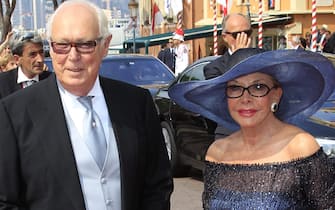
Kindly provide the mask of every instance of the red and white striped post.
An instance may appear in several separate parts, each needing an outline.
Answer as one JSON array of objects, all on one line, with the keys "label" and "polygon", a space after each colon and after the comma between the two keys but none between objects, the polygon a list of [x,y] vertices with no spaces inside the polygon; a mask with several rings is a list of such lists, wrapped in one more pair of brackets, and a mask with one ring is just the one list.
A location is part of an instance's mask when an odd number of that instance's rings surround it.
[{"label": "red and white striped post", "polygon": [[312,34],[311,47],[311,51],[312,51],[316,52],[317,50],[317,35],[318,33],[317,29],[317,25],[316,8],[316,0],[312,0]]},{"label": "red and white striped post", "polygon": [[183,11],[180,11],[177,15],[177,28],[180,29],[182,28],[183,24]]},{"label": "red and white striped post", "polygon": [[217,25],[217,13],[216,0],[212,0],[211,2],[213,10],[213,53],[215,56],[218,55],[218,42]]},{"label": "red and white striped post", "polygon": [[261,48],[263,47],[263,42],[262,44],[263,39],[262,35],[263,33],[263,29],[262,24],[263,20],[262,15],[263,13],[262,0],[259,0],[259,7],[258,16],[259,14],[258,21],[258,47]]}]

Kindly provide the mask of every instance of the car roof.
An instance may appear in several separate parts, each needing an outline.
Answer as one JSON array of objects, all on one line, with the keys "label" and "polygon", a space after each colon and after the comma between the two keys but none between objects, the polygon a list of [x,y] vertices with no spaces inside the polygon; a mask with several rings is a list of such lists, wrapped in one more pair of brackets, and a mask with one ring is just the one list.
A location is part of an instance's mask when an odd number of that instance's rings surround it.
[{"label": "car roof", "polygon": [[120,59],[128,59],[132,58],[139,59],[159,59],[151,55],[135,54],[109,54],[103,59],[113,59],[111,60],[115,59],[119,60]]}]

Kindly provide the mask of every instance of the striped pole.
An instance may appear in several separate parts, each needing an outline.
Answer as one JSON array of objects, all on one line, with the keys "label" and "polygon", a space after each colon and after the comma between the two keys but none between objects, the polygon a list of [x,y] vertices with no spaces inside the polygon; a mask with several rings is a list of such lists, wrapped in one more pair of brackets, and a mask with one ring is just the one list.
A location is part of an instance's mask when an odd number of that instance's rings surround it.
[{"label": "striped pole", "polygon": [[312,51],[316,52],[317,50],[317,35],[318,33],[317,29],[317,25],[316,8],[316,0],[312,0],[312,34],[311,47],[311,51]]},{"label": "striped pole", "polygon": [[262,35],[263,33],[263,29],[262,24],[263,20],[262,16],[263,12],[262,5],[262,0],[259,0],[259,9],[258,16],[259,14],[258,23],[258,47],[261,48],[263,47],[263,42],[262,44],[263,39]]},{"label": "striped pole", "polygon": [[177,15],[177,29],[181,29],[183,25],[183,11],[180,11]]},{"label": "striped pole", "polygon": [[216,0],[212,0],[211,2],[213,10],[213,39],[213,53],[216,57],[218,54],[218,43],[217,26],[217,13]]}]

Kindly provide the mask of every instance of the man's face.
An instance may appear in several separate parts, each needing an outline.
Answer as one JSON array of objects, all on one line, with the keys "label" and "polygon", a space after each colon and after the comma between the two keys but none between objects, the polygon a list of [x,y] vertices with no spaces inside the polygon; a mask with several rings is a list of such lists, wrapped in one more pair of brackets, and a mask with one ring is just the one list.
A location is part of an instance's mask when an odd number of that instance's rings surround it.
[{"label": "man's face", "polygon": [[22,69],[23,73],[29,78],[31,78],[43,72],[44,60],[44,53],[42,44],[39,44],[28,42],[24,45],[22,56],[19,57],[18,60],[19,65]]},{"label": "man's face", "polygon": [[173,41],[172,40],[170,41],[169,42],[167,46],[170,48],[174,47],[173,46]]},{"label": "man's face", "polygon": [[[108,52],[109,42],[111,37],[104,38],[100,37],[99,32],[98,20],[91,9],[84,6],[73,7],[76,5],[72,5],[62,9],[55,17],[52,27],[51,42],[67,45],[69,47],[69,51],[65,53],[57,52],[55,45],[50,48],[50,55],[52,58],[54,70],[57,78],[65,89],[75,95],[82,96],[87,94],[93,86],[98,74],[101,62]],[[92,41],[96,43],[96,46],[92,48],[92,52],[89,53],[79,52],[78,47],[82,43],[92,43]],[[76,14],[72,12],[76,10]]]},{"label": "man's face", "polygon": [[173,45],[174,46],[178,46],[181,42],[181,41],[177,39],[173,39],[173,43],[172,41]]},{"label": "man's face", "polygon": [[225,31],[229,33],[226,34],[223,34],[223,38],[226,43],[227,43],[229,48],[231,48],[231,46],[235,45],[236,40],[233,36],[232,34],[227,34],[230,33],[237,32],[246,31],[250,29],[249,23],[245,19],[245,18],[239,15],[233,15],[229,18],[228,19],[226,23],[225,30]]}]

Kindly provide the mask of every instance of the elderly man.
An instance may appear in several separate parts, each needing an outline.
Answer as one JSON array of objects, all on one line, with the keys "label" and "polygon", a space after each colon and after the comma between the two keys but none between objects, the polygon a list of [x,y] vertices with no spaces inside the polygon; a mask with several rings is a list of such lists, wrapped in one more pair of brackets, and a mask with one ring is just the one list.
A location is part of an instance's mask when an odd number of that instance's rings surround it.
[{"label": "elderly man", "polygon": [[44,79],[50,75],[50,72],[44,71],[44,55],[42,39],[38,34],[29,32],[24,34],[14,34],[13,40],[10,41],[10,45],[11,51],[18,66],[16,69],[0,74],[0,99],[5,97],[20,89],[25,88],[39,81]]},{"label": "elderly man", "polygon": [[245,16],[241,14],[237,13],[233,13],[223,18],[222,25],[222,36],[224,41],[228,46],[228,50],[220,57],[204,67],[204,74],[207,80],[218,76],[222,74],[226,68],[221,68],[222,65],[226,66],[226,64],[231,54],[238,49],[250,47],[251,43],[251,39],[250,37],[252,32],[251,25],[249,19]]},{"label": "elderly man", "polygon": [[170,197],[173,187],[169,161],[159,121],[155,111],[151,95],[148,90],[116,81],[100,77],[98,73],[102,59],[106,56],[111,38],[108,29],[107,19],[103,11],[90,2],[82,0],[68,0],[60,5],[48,22],[47,31],[51,46],[50,54],[52,58],[55,75],[12,96],[0,101],[0,209],[61,210],[166,210],[170,208]]}]

